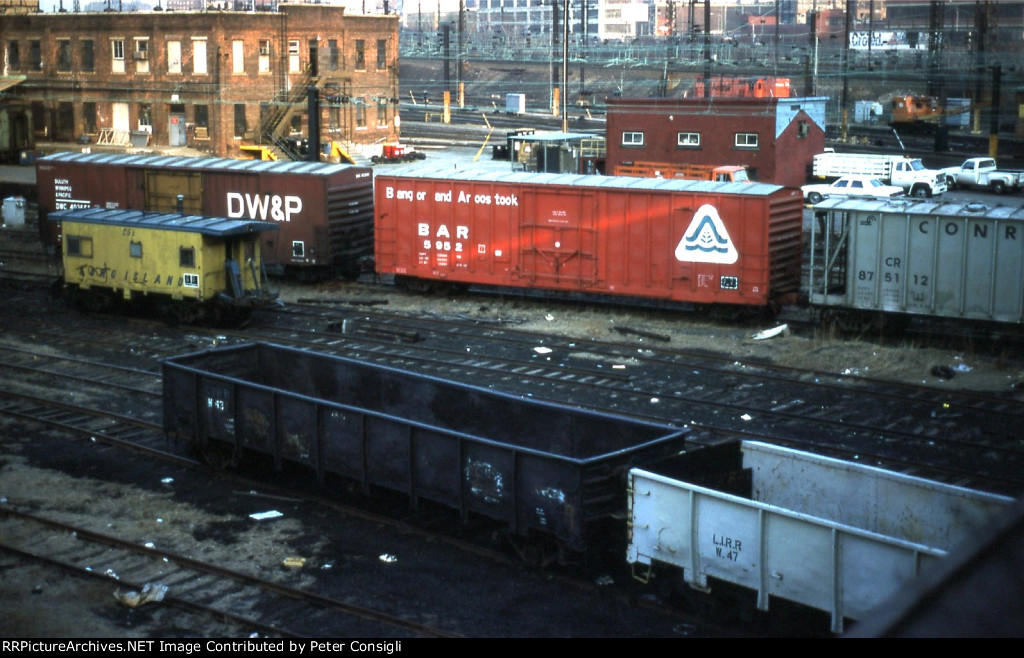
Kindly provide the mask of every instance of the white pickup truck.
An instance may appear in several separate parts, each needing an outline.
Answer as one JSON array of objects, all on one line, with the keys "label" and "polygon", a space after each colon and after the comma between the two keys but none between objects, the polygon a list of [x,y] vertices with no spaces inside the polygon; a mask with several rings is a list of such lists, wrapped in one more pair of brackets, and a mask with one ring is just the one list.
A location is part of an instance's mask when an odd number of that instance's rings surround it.
[{"label": "white pickup truck", "polygon": [[830,150],[813,156],[812,179],[834,180],[840,177],[851,175],[875,178],[887,184],[902,187],[908,195],[918,198],[927,198],[944,193],[947,188],[947,179],[941,171],[927,169],[919,158],[912,158],[898,154],[837,153]]},{"label": "white pickup truck", "polygon": [[1024,185],[1024,171],[998,170],[995,159],[987,157],[977,157],[966,159],[961,166],[945,168],[940,170],[945,174],[948,188],[965,187],[988,190],[996,194],[1000,194],[1021,189]]}]

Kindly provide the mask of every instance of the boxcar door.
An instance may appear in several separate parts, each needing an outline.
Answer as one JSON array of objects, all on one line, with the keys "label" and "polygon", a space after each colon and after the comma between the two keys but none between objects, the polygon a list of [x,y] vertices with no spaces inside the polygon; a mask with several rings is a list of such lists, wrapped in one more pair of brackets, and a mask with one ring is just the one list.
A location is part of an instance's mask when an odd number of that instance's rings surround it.
[{"label": "boxcar door", "polygon": [[146,170],[145,175],[145,210],[172,212],[178,212],[178,196],[183,195],[183,213],[188,214],[203,215],[203,190],[201,174],[197,172]]},{"label": "boxcar door", "polygon": [[588,288],[597,282],[597,235],[592,197],[564,187],[549,190],[539,190],[525,195],[521,201],[524,205],[520,230],[520,271],[529,284],[562,289]]}]

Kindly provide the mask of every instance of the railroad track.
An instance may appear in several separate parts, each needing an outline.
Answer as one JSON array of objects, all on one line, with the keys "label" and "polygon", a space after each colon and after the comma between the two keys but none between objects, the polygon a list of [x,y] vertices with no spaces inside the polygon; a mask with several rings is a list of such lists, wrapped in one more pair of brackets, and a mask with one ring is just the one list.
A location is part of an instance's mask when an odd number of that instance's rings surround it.
[{"label": "railroad track", "polygon": [[[12,385],[34,389],[38,381],[45,381],[47,394],[57,398],[66,397],[67,390],[73,390],[84,403],[77,407],[60,400],[9,392],[0,395],[0,417],[33,426],[43,423],[61,434],[77,435],[91,457],[130,470],[123,448],[128,447],[164,474],[172,463],[192,474],[187,477],[209,477],[209,469],[190,458],[177,454],[173,446],[166,446],[160,424],[115,415],[105,410],[120,407],[119,399],[126,397],[133,380],[138,382],[133,407],[138,411],[148,405],[159,408],[159,394],[152,383],[160,379],[155,371],[75,357],[66,359],[54,353],[59,348],[58,335],[48,335],[36,325],[25,329],[32,336],[40,338],[39,343],[29,348],[4,349],[2,361],[6,364],[5,388]],[[401,548],[403,544],[441,546],[444,558],[433,557],[434,564],[420,566],[428,580],[435,577],[435,572],[444,571],[454,555],[459,564],[481,561],[489,572],[504,570],[517,571],[520,567],[507,550],[495,551],[474,542],[463,542],[456,537],[440,537],[429,526],[436,525],[444,532],[450,532],[452,522],[457,523],[457,519],[427,507],[414,513],[417,530],[402,513],[395,518],[394,500],[384,502],[380,511],[373,505],[353,505],[343,501],[318,499],[314,494],[293,489],[277,492],[267,484],[229,474],[227,481],[234,491],[252,492],[239,504],[237,494],[220,497],[232,500],[232,513],[245,515],[245,501],[250,509],[259,504],[251,501],[271,501],[289,517],[297,515],[302,508],[318,509],[314,516],[330,516],[342,537],[375,535],[381,527],[390,527],[393,537],[383,543],[400,555],[401,562],[411,562],[408,551]],[[269,621],[219,610],[217,614],[223,619],[258,629],[260,633],[276,636],[301,635],[324,635],[324,628],[336,628],[339,622],[334,618],[340,612],[379,624],[384,613],[371,606],[354,606],[352,590],[347,589],[343,601],[335,594],[328,603],[320,596],[314,605],[329,610],[333,626],[309,621],[321,618],[309,611],[291,614],[290,618],[308,621],[299,627],[279,622],[279,614]],[[416,621],[423,613],[422,608],[412,605],[388,624],[367,630],[366,621],[350,622],[360,624],[358,634],[375,637],[436,636],[459,635],[458,628],[485,628],[494,622],[462,620],[462,614],[443,619]],[[228,574],[228,580],[236,584],[214,586],[236,592],[231,601],[246,601],[245,606],[269,610],[304,610],[303,606],[290,601],[291,596],[313,597],[305,588],[282,594],[269,584],[235,583],[239,576]],[[102,564],[92,559],[84,568],[78,560],[80,574],[86,566],[91,574],[110,572],[133,582],[119,582],[116,586],[137,589],[150,580],[134,576],[129,579],[124,574],[138,572],[143,568],[134,566],[136,560],[145,561],[145,556],[118,556],[106,558]],[[666,619],[664,629],[681,628],[691,634],[696,629],[711,629],[713,625],[671,609],[653,612],[655,604],[648,604],[646,614]],[[102,331],[101,327],[82,328],[79,334],[67,347],[81,350],[85,344],[98,351],[112,350],[113,346],[93,331]],[[566,592],[581,591],[587,596],[608,597],[611,593],[569,574],[561,576],[556,576],[557,581]],[[210,575],[178,577],[175,583],[212,579]],[[335,571],[317,572],[316,581],[326,580],[328,589]],[[323,568],[326,558],[308,550],[305,555],[313,555],[311,563]],[[18,547],[19,555],[39,554],[39,559],[51,559],[37,550]],[[254,600],[279,599],[283,596],[287,604],[254,604]],[[89,515],[101,524],[108,523],[108,515],[91,511]],[[197,547],[179,548],[177,552],[192,555],[207,550]],[[135,351],[126,335],[121,334],[121,350]],[[92,499],[84,484],[74,502]],[[8,496],[4,508],[10,510],[20,502],[17,496]],[[175,489],[187,478],[180,469],[175,474]],[[431,586],[406,584],[416,591],[428,592]],[[158,541],[160,560],[167,557],[168,549]],[[44,533],[26,530],[25,537],[41,537]],[[197,539],[214,531],[191,532]],[[116,525],[127,525],[129,519],[120,517]],[[385,584],[382,591],[391,592],[395,586]],[[194,614],[213,613],[196,607]],[[59,535],[68,535],[70,530],[53,530]],[[479,530],[471,524],[468,537]],[[87,529],[74,531],[81,537],[87,534]],[[716,629],[715,633],[727,634],[737,632]],[[140,544],[142,540],[129,538],[126,542]],[[543,578],[544,586],[552,586],[549,578]],[[492,529],[483,528],[484,535],[488,537]],[[153,353],[151,346],[139,352]],[[5,526],[4,536],[22,533],[8,532]],[[262,568],[267,569],[266,561],[259,560]],[[352,539],[341,539],[344,544],[351,544]],[[353,558],[338,558],[339,564]],[[483,583],[479,577],[466,580]],[[349,625],[348,630],[337,633],[354,633]],[[475,615],[486,614],[482,607]],[[39,438],[33,440],[33,445],[39,446]],[[215,565],[198,570],[216,569]],[[185,565],[191,570],[199,565]],[[107,446],[97,451],[96,445]],[[424,551],[424,562],[429,559]],[[538,597],[543,600],[551,594]],[[204,490],[211,485],[202,484]]]},{"label": "railroad track", "polygon": [[[520,394],[676,425],[686,424],[694,431],[692,443],[713,446],[743,436],[1008,495],[1024,493],[1024,447],[1010,431],[1024,419],[1024,405],[1015,397],[891,383],[853,375],[838,376],[670,348],[646,340],[633,345],[537,335],[504,325],[484,325],[464,317],[415,316],[363,309],[353,312],[333,306],[293,305],[240,331],[190,332],[186,342],[177,332],[167,332],[167,343],[154,331],[144,350],[133,351],[132,362],[144,359],[154,366],[159,359],[206,346],[259,340],[345,356]],[[101,325],[90,340],[82,321],[74,339],[94,351],[107,340],[106,350],[123,353],[123,343]],[[37,342],[47,330],[42,324],[33,330]],[[60,330],[52,334],[55,341],[68,340]],[[148,406],[159,410],[159,400],[151,399]]]},{"label": "railroad track", "polygon": [[117,583],[115,595],[131,604],[149,597],[168,602],[181,609],[251,628],[266,637],[324,637],[344,633],[376,638],[429,637],[457,637],[450,633],[382,611],[321,595],[289,583],[288,572],[244,571],[193,558],[162,546],[91,529],[84,518],[72,523],[48,518],[41,514],[18,510],[9,504],[0,508],[1,550],[35,560],[41,560],[65,570],[83,575],[101,573]]}]

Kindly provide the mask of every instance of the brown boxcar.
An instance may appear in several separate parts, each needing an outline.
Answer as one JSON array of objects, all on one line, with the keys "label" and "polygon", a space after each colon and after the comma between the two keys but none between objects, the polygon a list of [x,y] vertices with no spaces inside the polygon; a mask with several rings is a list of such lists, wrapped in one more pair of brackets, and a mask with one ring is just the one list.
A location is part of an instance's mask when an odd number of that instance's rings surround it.
[{"label": "brown boxcar", "polygon": [[375,183],[375,251],[377,272],[420,280],[619,295],[676,302],[722,305],[726,308],[767,306],[799,294],[803,205],[800,190],[759,183],[724,183],[620,177],[447,170],[411,165],[377,175]]},{"label": "brown boxcar", "polygon": [[[150,155],[60,153],[42,157],[36,162],[40,213],[79,207],[164,211],[206,216],[275,221],[281,230],[265,237],[262,247],[269,273],[320,276],[358,274],[360,260],[372,254],[373,232],[373,194],[372,171],[369,167],[313,162],[280,162]],[[50,234],[49,241],[59,241],[58,235]]]}]

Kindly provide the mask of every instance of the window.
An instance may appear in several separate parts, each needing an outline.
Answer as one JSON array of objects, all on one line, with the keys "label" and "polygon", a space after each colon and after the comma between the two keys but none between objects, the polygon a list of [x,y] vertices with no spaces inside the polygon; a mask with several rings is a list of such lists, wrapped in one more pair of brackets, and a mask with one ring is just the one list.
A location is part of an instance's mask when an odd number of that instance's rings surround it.
[{"label": "window", "polygon": [[65,237],[65,247],[67,255],[72,256],[76,256],[86,258],[91,258],[93,254],[92,239],[87,237],[69,235]]},{"label": "window", "polygon": [[97,121],[96,104],[95,102],[82,102],[82,113],[83,129],[86,134],[94,134],[97,132],[96,125]]},{"label": "window", "polygon": [[70,39],[59,39],[57,42],[57,67],[58,71],[70,71],[72,67],[71,43]]},{"label": "window", "polygon": [[677,132],[677,145],[685,147],[700,147],[700,133],[688,132]]},{"label": "window", "polygon": [[799,121],[797,129],[797,137],[801,139],[807,137],[809,133],[809,129],[810,125],[808,121]]},{"label": "window", "polygon": [[208,129],[209,123],[208,106],[204,105],[195,105],[195,124],[197,128]]},{"label": "window", "polygon": [[139,130],[148,132],[152,135],[152,112],[151,105],[147,103],[139,105]]},{"label": "window", "polygon": [[74,108],[73,102],[61,101],[57,103],[57,109],[55,117],[54,134],[55,138],[62,140],[74,139],[76,135],[75,131]]},{"label": "window", "polygon": [[232,58],[233,74],[244,74],[244,42],[241,40],[232,40]]},{"label": "window", "polygon": [[364,98],[356,98],[352,100],[355,107],[355,124],[356,128],[366,128],[366,103]]},{"label": "window", "polygon": [[30,70],[41,70],[43,67],[43,63],[41,51],[41,42],[38,40],[29,40],[29,62]]},{"label": "window", "polygon": [[21,68],[19,48],[19,43],[16,41],[9,41],[7,45],[7,64],[9,69],[14,70],[18,70]]},{"label": "window", "polygon": [[365,40],[355,40],[355,70],[366,70],[365,55]]},{"label": "window", "polygon": [[340,56],[337,40],[328,40],[329,64],[329,70],[338,70],[339,66]]},{"label": "window", "polygon": [[192,43],[193,49],[193,73],[199,75],[204,75],[208,73],[207,56],[207,43],[205,39],[193,39]]},{"label": "window", "polygon": [[758,133],[735,133],[735,146],[741,148],[758,148]]},{"label": "window", "polygon": [[192,247],[181,247],[179,250],[179,267],[195,267],[195,249]]},{"label": "window", "polygon": [[292,258],[305,258],[305,247],[303,241],[292,241]]},{"label": "window", "polygon": [[243,104],[234,104],[234,136],[237,138],[243,138],[248,129],[245,110],[246,106]]},{"label": "window", "polygon": [[290,73],[296,73],[300,72],[300,57],[299,53],[300,45],[298,40],[292,40],[288,42],[288,65]]},{"label": "window", "polygon": [[132,56],[136,63],[136,73],[149,73],[149,63],[148,52],[149,40],[144,38],[134,39],[134,50]]},{"label": "window", "polygon": [[168,73],[171,74],[179,74],[182,72],[181,61],[181,56],[182,52],[181,47],[181,42],[176,40],[171,40],[167,42],[167,51]]},{"label": "window", "polygon": [[130,258],[142,258],[142,246],[141,242],[130,241]]},{"label": "window", "polygon": [[198,274],[190,273],[184,273],[183,276],[183,283],[184,287],[193,288],[199,288],[199,278]]},{"label": "window", "polygon": [[258,66],[258,73],[270,73],[271,42],[268,40],[260,40],[259,43]]},{"label": "window", "polygon": [[378,127],[386,127],[387,123],[387,98],[377,98],[377,123]]},{"label": "window", "polygon": [[112,73],[125,73],[124,48],[124,41],[120,39],[115,39],[111,41],[112,60],[111,67]]},{"label": "window", "polygon": [[382,39],[377,39],[377,63],[376,67],[378,71],[387,70],[387,41]]},{"label": "window", "polygon": [[622,146],[644,146],[644,132],[638,132],[624,131],[622,135]]},{"label": "window", "polygon": [[80,41],[80,61],[82,71],[93,72],[95,69],[94,42],[90,39],[84,39]]}]

